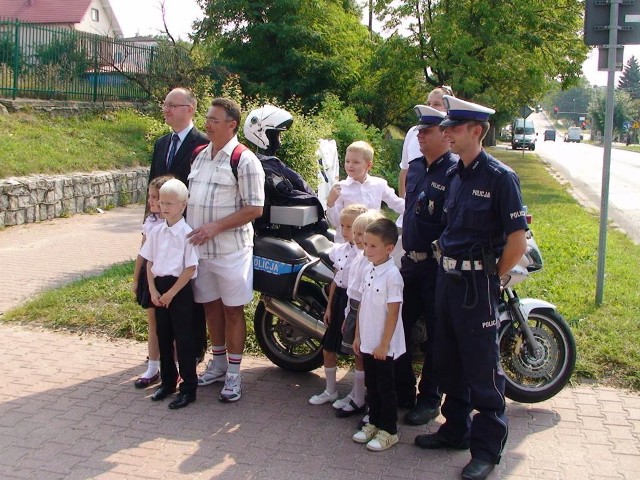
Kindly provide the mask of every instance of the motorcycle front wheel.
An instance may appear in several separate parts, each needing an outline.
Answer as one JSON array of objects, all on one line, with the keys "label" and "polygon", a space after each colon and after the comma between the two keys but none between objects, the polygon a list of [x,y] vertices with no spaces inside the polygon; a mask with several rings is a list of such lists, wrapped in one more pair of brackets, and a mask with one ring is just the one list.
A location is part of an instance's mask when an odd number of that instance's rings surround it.
[{"label": "motorcycle front wheel", "polygon": [[501,364],[506,377],[505,396],[515,401],[525,403],[537,403],[553,397],[567,384],[574,370],[576,359],[576,349],[575,340],[568,324],[557,312],[551,309],[535,309],[529,313],[527,321],[541,349],[533,355],[527,347],[525,338],[520,328],[515,328],[512,322],[504,322],[499,333],[499,344]]},{"label": "motorcycle front wheel", "polygon": [[[263,302],[259,302],[254,315],[254,330],[257,341],[261,349],[268,359],[276,365],[288,371],[303,372],[311,371],[323,365],[323,356],[321,339],[314,338],[289,323],[285,319],[279,318],[267,310]],[[308,296],[308,305],[313,305],[312,310],[319,310],[314,315],[318,315],[323,299],[321,294],[311,290],[309,285],[302,283],[301,293],[303,297]]]}]

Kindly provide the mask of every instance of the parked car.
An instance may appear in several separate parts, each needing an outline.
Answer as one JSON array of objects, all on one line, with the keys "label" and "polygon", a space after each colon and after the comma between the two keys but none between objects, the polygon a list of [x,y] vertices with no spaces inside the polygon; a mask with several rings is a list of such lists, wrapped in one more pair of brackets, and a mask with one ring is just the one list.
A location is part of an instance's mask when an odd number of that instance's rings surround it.
[{"label": "parked car", "polygon": [[556,131],[552,129],[548,129],[544,131],[544,141],[550,140],[551,141],[555,141],[556,139]]}]

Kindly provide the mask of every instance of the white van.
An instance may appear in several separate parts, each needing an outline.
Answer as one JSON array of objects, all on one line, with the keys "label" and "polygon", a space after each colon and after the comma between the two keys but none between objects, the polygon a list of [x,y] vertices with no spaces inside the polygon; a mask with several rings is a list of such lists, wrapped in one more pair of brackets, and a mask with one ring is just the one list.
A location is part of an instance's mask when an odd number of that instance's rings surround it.
[{"label": "white van", "polygon": [[583,137],[581,128],[577,126],[571,126],[573,127],[569,127],[566,135],[564,141],[567,142],[573,142],[580,143]]},{"label": "white van", "polygon": [[528,119],[520,118],[516,118],[512,125],[512,142],[511,140],[512,149],[523,149],[535,150],[536,134],[533,121]]}]

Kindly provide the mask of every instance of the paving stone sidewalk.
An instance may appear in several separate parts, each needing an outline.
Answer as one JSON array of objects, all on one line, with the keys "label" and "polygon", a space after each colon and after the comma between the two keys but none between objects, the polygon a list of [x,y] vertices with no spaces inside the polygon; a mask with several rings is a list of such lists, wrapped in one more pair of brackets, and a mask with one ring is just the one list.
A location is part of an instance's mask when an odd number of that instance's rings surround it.
[{"label": "paving stone sidewalk", "polygon": [[[351,441],[357,419],[336,419],[329,405],[309,406],[306,400],[325,386],[321,369],[305,375],[285,372],[260,357],[243,360],[243,398],[235,404],[221,404],[217,399],[220,383],[199,389],[197,402],[180,411],[168,410],[167,401],[155,403],[148,398],[152,390],[134,390],[132,382],[144,368],[146,344],[87,335],[73,335],[0,323],[0,370],[4,384],[0,392],[0,479],[384,479],[456,479],[469,458],[468,452],[423,451],[412,445],[415,435],[437,429],[442,417],[427,428],[400,425],[400,443],[386,452],[374,453]],[[566,389],[551,400],[533,406],[508,402],[510,433],[503,460],[489,479],[640,479],[640,395],[617,389],[583,386]],[[137,249],[142,209],[137,207],[115,210],[100,216],[83,216],[0,231],[0,262],[11,258],[10,250],[21,256],[4,273],[2,304],[6,309],[36,291],[84,275],[95,273],[109,264],[133,258]],[[339,381],[343,391],[349,387],[352,374],[340,370]],[[59,266],[50,269],[38,259],[49,259]],[[7,289],[14,297],[4,297]]]}]

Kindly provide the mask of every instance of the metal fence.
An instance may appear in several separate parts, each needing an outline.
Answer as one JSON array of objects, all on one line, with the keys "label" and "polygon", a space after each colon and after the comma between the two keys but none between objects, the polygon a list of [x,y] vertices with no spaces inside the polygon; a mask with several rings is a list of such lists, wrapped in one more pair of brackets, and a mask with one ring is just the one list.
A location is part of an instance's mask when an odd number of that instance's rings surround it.
[{"label": "metal fence", "polygon": [[148,42],[124,41],[70,29],[49,27],[0,18],[0,96],[66,100],[102,101],[125,100],[143,100],[149,98],[148,94],[135,79],[144,80],[153,70],[158,69],[156,47]]}]

